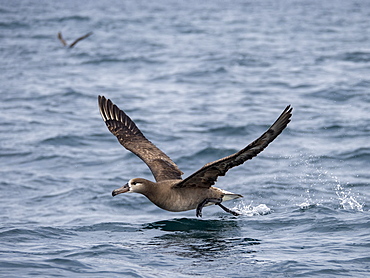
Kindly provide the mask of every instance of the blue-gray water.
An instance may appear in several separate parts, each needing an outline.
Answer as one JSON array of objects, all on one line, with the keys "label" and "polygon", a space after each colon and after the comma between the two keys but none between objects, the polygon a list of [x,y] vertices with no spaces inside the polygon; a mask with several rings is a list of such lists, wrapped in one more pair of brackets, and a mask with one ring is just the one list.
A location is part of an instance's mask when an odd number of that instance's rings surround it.
[{"label": "blue-gray water", "polygon": [[[370,3],[365,1],[24,1],[0,1],[0,195],[0,275],[4,277],[334,277],[342,276],[368,277],[370,270],[369,168],[370,164]],[[244,200],[224,204],[244,212],[239,218],[229,215],[216,206],[204,208],[203,219],[197,219],[194,211],[175,213],[163,211],[138,194],[125,194],[112,198],[111,191],[135,177],[152,178],[146,165],[122,147],[107,129],[98,113],[97,98],[99,94],[110,98],[133,118],[146,136],[168,154],[187,175],[209,162],[239,150],[263,133],[289,103],[294,107],[293,118],[287,129],[259,156],[219,178],[217,186],[244,195]],[[68,42],[92,30],[94,34],[71,49],[63,47],[56,37],[60,30]]]}]

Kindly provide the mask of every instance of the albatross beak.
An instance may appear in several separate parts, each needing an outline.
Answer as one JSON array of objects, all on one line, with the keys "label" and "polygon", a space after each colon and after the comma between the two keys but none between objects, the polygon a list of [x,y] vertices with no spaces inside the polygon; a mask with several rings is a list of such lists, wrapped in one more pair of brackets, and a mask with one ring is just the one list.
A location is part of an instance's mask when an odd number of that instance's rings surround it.
[{"label": "albatross beak", "polygon": [[130,189],[129,185],[128,184],[127,182],[125,185],[119,188],[112,191],[112,196],[115,196],[122,193],[128,192]]}]

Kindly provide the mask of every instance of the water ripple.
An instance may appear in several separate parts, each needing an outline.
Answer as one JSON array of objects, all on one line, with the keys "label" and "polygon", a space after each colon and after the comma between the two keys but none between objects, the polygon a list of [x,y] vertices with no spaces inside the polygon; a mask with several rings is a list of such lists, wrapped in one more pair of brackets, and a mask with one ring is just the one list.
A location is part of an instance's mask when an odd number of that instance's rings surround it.
[{"label": "water ripple", "polygon": [[[370,37],[365,34],[370,27],[370,6],[364,1],[342,1],[339,5],[331,1],[236,1],[220,3],[213,1],[53,1],[27,1],[4,1],[0,4],[1,70],[0,107],[2,118],[0,125],[0,266],[3,277],[195,277],[254,277],[289,276],[335,277],[340,276],[367,277],[369,258],[369,158],[369,87]],[[139,194],[126,194],[113,199],[110,191],[135,176],[153,179],[149,169],[138,157],[123,148],[106,128],[98,112],[97,95],[106,95],[130,115],[148,138],[166,152],[188,174],[206,163],[234,153],[264,132],[287,104],[294,106],[292,121],[279,137],[260,155],[242,166],[231,169],[226,176],[219,179],[216,186],[242,194],[245,198],[230,205],[244,214],[239,217],[229,215],[215,206],[210,206],[202,219],[195,218],[194,211],[175,213],[162,210]],[[69,41],[90,31],[95,35],[71,49],[63,47],[57,37],[58,30]]]}]

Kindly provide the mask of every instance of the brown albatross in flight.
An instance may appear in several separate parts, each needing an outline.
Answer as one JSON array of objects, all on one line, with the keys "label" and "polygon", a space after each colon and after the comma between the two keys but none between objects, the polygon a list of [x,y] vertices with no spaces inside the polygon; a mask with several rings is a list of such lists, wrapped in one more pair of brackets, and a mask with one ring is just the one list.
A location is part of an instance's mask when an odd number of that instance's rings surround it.
[{"label": "brown albatross in flight", "polygon": [[185,179],[181,178],[182,172],[178,167],[170,158],[147,139],[132,120],[110,100],[100,95],[98,99],[101,116],[111,133],[116,136],[119,142],[127,149],[132,152],[144,161],[150,169],[156,181],[154,182],[141,178],[133,178],[128,183],[112,192],[112,196],[127,192],[135,192],[145,195],[149,200],[162,209],[175,212],[191,210],[196,208],[196,216],[201,218],[203,206],[215,204],[221,207],[225,211],[234,215],[240,214],[222,205],[221,202],[242,197],[242,195],[236,194],[214,187],[213,186],[219,176],[224,176],[228,170],[243,163],[248,160],[253,158],[267,147],[286,127],[289,122],[292,115],[292,108],[288,105],[273,125],[257,139],[241,150],[231,155],[206,164],[200,169]]},{"label": "brown albatross in flight", "polygon": [[61,32],[58,32],[58,38],[61,42],[63,45],[64,46],[68,46],[69,48],[73,48],[78,42],[88,37],[94,33],[92,32],[90,32],[85,35],[78,38],[72,43],[69,46],[68,44],[63,37]]}]

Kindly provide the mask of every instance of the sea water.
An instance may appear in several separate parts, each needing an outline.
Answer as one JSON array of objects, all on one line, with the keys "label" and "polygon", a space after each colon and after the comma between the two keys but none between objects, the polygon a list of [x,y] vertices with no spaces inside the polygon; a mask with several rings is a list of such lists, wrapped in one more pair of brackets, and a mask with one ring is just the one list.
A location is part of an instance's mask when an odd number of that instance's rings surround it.
[{"label": "sea water", "polygon": [[[370,3],[366,1],[127,1],[0,1],[0,115],[0,276],[6,277],[370,277],[370,216],[369,212],[370,120]],[[236,152],[260,136],[289,104],[294,107],[292,121],[277,139],[257,157],[229,171],[225,177],[220,177],[216,186],[243,195],[243,199],[224,204],[243,213],[239,218],[224,212],[217,206],[205,207],[202,219],[195,217],[195,211],[172,213],[160,209],[139,194],[123,194],[112,198],[111,192],[134,177],[153,178],[147,166],[133,154],[123,148],[108,130],[100,116],[97,104],[98,94],[109,98],[128,114],[148,138],[173,159],[187,176],[207,163]],[[63,47],[57,36],[60,31],[68,43],[89,32],[94,33],[71,48]]]}]

